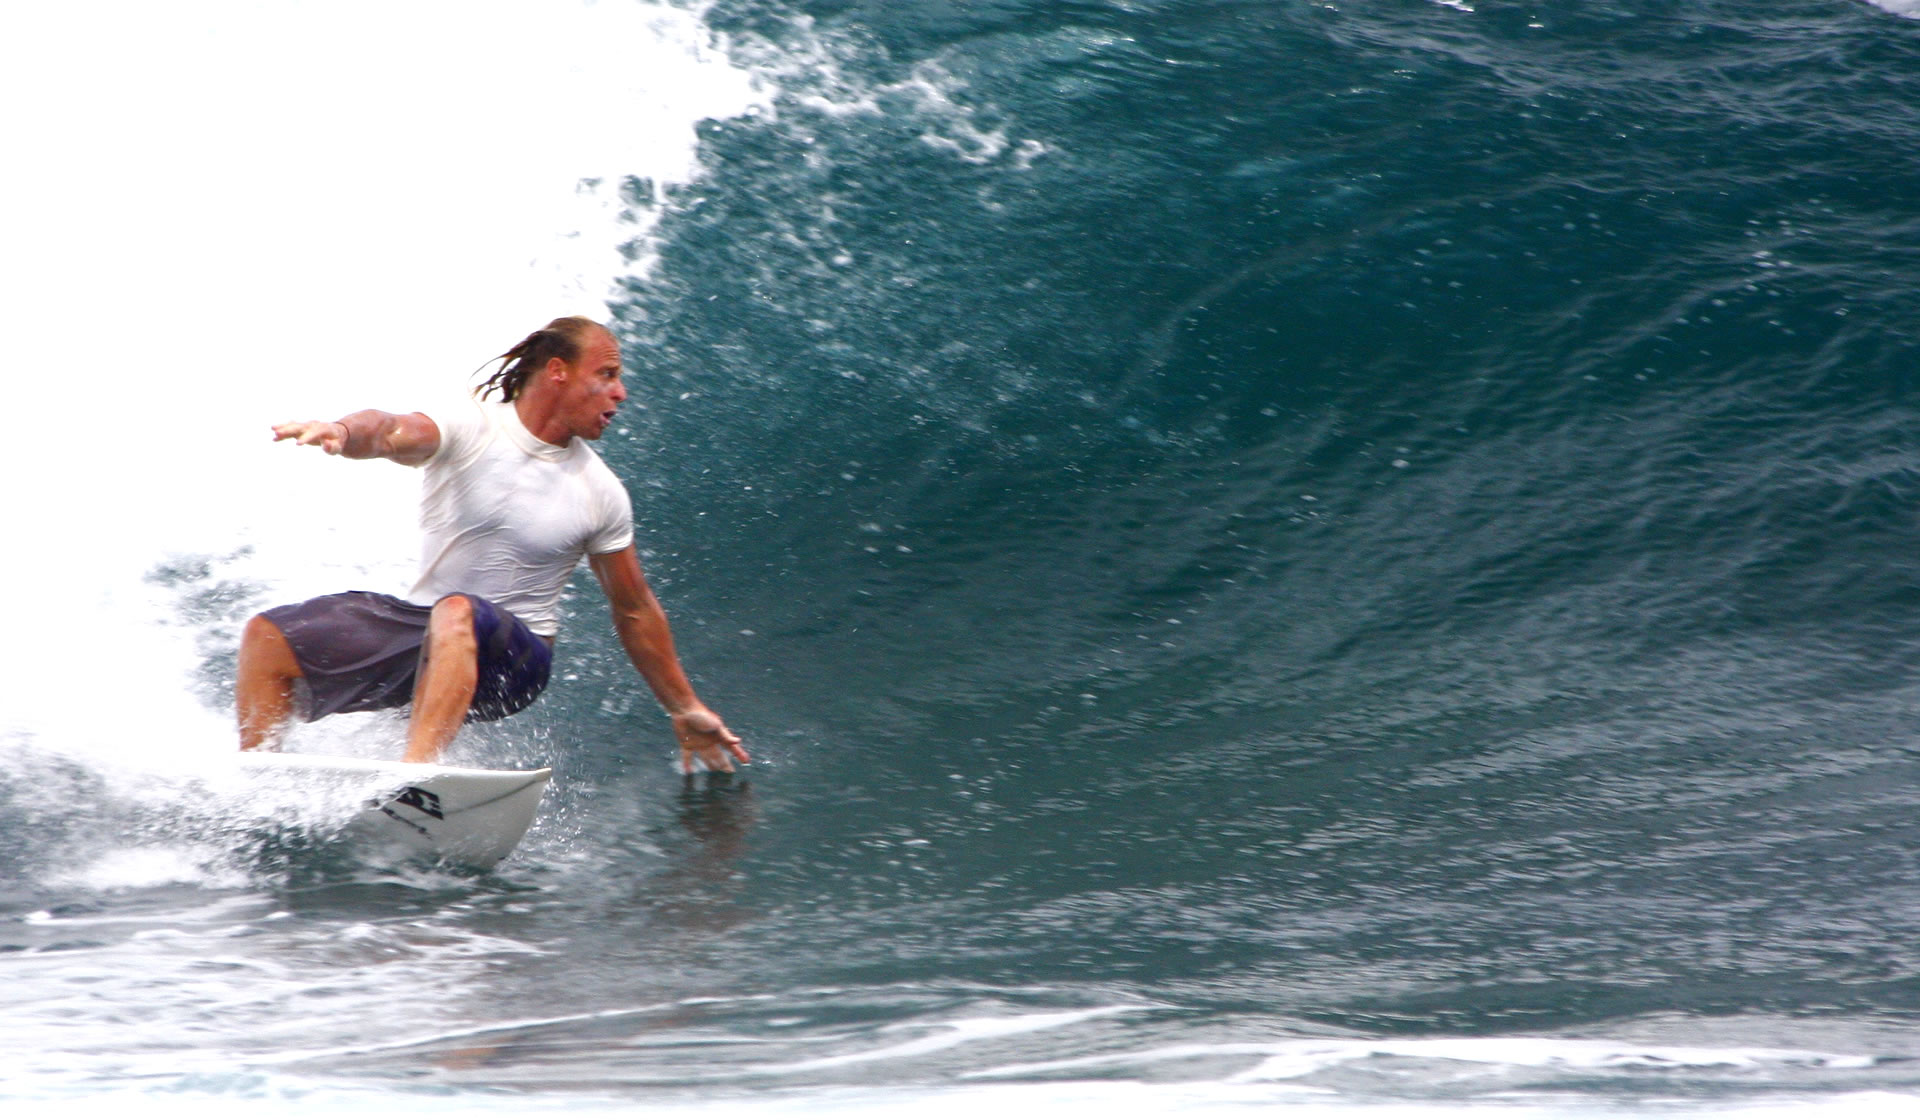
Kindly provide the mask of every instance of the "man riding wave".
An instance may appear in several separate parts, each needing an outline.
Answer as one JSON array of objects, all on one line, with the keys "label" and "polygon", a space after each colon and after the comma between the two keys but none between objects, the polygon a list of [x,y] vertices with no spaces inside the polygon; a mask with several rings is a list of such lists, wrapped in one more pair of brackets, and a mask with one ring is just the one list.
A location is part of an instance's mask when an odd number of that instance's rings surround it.
[{"label": "man riding wave", "polygon": [[583,556],[606,593],[621,646],[672,719],[684,770],[698,762],[722,772],[750,759],[739,738],[698,698],[680,665],[665,615],[643,576],[633,541],[631,503],[625,489],[593,449],[626,397],[618,344],[606,328],[588,318],[558,318],[507,351],[466,409],[398,414],[369,409],[334,420],[275,424],[273,437],[354,459],[382,458],[423,469],[421,571],[407,598],[355,590],[270,609],[250,619],[243,633],[235,684],[241,750],[278,750],[290,720],[411,705],[405,762],[435,761],[467,720],[496,720],[530,705],[548,683],[563,587]]}]

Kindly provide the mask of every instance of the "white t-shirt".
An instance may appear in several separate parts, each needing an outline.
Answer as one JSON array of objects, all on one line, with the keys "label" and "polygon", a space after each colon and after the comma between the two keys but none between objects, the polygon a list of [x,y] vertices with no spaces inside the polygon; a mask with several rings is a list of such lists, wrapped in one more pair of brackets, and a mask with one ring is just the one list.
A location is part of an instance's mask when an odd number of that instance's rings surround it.
[{"label": "white t-shirt", "polygon": [[552,637],[559,629],[558,600],[566,582],[583,557],[621,551],[633,542],[631,501],[624,487],[589,445],[576,437],[563,447],[545,443],[526,429],[509,402],[472,400],[431,414],[440,432],[440,447],[425,463],[421,507],[422,569],[408,599],[426,606],[451,593],[472,593],[509,609],[536,634]]}]

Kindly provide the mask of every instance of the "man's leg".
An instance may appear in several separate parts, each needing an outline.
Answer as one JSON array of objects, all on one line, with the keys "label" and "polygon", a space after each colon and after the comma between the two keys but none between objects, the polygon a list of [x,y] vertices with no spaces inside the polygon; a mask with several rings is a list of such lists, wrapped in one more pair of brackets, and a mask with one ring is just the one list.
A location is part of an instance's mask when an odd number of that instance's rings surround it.
[{"label": "man's leg", "polygon": [[257,615],[250,619],[243,631],[236,673],[235,698],[241,750],[279,750],[292,714],[294,682],[304,674],[280,628],[264,616]]},{"label": "man's leg", "polygon": [[405,762],[435,762],[463,725],[478,682],[478,645],[474,630],[472,604],[465,596],[453,595],[441,600],[432,610],[415,683]]}]

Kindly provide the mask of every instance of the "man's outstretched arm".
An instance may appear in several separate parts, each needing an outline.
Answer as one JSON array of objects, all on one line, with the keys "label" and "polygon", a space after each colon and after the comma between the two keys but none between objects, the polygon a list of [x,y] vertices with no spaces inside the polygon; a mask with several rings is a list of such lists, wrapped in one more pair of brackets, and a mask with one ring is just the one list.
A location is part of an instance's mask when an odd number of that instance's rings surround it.
[{"label": "man's outstretched arm", "polygon": [[681,748],[681,770],[691,772],[691,760],[696,757],[711,770],[733,771],[733,761],[750,761],[739,737],[731,732],[718,716],[700,702],[679,663],[665,615],[644,577],[633,545],[618,552],[589,556],[590,564],[611,605],[615,629],[626,652],[670,716]]},{"label": "man's outstretched arm", "polygon": [[370,409],[359,411],[335,421],[300,421],[275,424],[272,429],[276,441],[291,439],[304,446],[318,446],[328,454],[357,459],[384,458],[409,466],[419,465],[433,456],[440,446],[440,432],[433,420],[421,413],[395,414]]}]

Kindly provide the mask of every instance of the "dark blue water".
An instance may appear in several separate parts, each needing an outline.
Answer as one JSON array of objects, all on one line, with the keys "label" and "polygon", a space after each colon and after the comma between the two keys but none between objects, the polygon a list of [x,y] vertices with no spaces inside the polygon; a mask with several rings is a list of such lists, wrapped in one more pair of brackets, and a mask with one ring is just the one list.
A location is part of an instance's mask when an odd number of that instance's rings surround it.
[{"label": "dark blue water", "polygon": [[[325,849],[251,855],[226,881],[76,900],[49,868],[95,822],[6,802],[12,965],[48,989],[145,938],[205,951],[189,911],[244,938],[318,1018],[276,1040],[242,1041],[182,979],[157,1013],[203,1040],[215,1098],[260,1091],[231,1067],[328,1086],[533,1093],[537,1101],[845,1105],[849,1089],[922,1108],[981,1087],[1023,1087],[1040,1108],[1140,1085],[1146,1111],[1236,1102],[1528,1104],[1571,1111],[1695,1103],[1835,1105],[1842,1093],[1911,1094],[1920,1010],[1920,794],[1915,381],[1920,372],[1920,23],[1858,2],[1202,3],[716,3],[706,20],[777,87],[773,111],[703,125],[700,179],[635,208],[661,212],[655,270],[628,282],[614,307],[639,406],[602,450],[634,492],[646,562],[703,695],[746,735],[758,761],[732,781],[668,776],[661,728],[603,627],[590,581],[577,588],[559,684],[537,713],[471,747],[484,759],[554,764],[555,792],[523,851],[488,878],[339,867]],[[208,702],[219,703],[232,622],[257,605],[211,568],[156,576],[203,612]],[[433,1010],[360,1029],[398,983]],[[104,923],[76,960],[61,905]]]},{"label": "dark blue water", "polygon": [[[622,465],[667,484],[647,501],[677,600],[723,633],[704,662],[757,667],[749,723],[809,732],[779,780],[855,793],[865,824],[940,839],[884,891],[919,899],[923,963],[978,958],[990,977],[1089,975],[1310,1012],[1373,1029],[1560,1028],[1609,1013],[1905,1009],[1901,944],[1912,941],[1907,711],[1912,624],[1914,288],[1914,25],[1858,5],[1610,5],[1543,13],[1515,6],[997,5],[991,16],[873,5],[823,13],[839,72],[797,80],[777,119],[714,126],[705,152],[713,174],[668,224],[667,271],[622,307],[641,373],[698,394],[635,442]],[[841,85],[861,89],[874,110],[824,112]],[[1834,960],[1835,921],[1871,934]],[[780,39],[750,7],[715,14]]]}]

